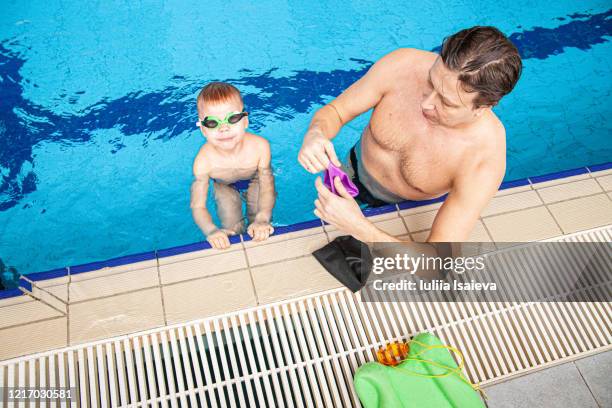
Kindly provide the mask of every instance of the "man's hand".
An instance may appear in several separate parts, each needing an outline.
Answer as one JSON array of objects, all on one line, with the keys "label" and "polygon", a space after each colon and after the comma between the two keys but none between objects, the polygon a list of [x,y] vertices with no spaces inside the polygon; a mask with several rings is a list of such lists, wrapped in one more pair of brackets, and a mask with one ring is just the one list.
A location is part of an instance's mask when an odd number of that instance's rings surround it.
[{"label": "man's hand", "polygon": [[304,138],[304,141],[298,155],[298,162],[308,171],[314,174],[326,170],[330,161],[335,165],[339,167],[342,166],[336,155],[333,143],[327,138],[323,134],[319,129],[315,127],[309,130]]},{"label": "man's hand", "polygon": [[368,241],[368,232],[373,227],[363,214],[357,203],[354,199],[346,190],[339,177],[334,178],[335,187],[340,196],[335,195],[323,184],[320,177],[315,180],[315,185],[319,195],[315,202],[315,207],[314,214],[330,224],[362,241]]},{"label": "man's hand", "polygon": [[274,231],[274,229],[269,222],[256,221],[248,226],[247,231],[248,235],[255,241],[262,241],[268,238]]},{"label": "man's hand", "polygon": [[217,229],[211,233],[207,236],[207,240],[213,248],[218,249],[226,249],[230,247],[229,235],[235,235],[235,232],[230,230],[224,229]]}]

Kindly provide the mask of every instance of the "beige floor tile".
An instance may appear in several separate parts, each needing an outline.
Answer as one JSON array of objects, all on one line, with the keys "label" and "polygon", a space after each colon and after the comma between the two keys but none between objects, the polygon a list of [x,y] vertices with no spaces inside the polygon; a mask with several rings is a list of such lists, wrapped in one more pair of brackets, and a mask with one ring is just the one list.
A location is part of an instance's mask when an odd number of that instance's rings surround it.
[{"label": "beige floor tile", "polygon": [[102,277],[114,274],[131,271],[137,270],[141,270],[149,268],[155,268],[157,265],[157,260],[155,259],[150,260],[132,263],[125,264],[120,266],[112,267],[107,267],[97,270],[86,272],[74,274],[71,275],[71,282],[75,282],[85,280],[89,280],[96,277]]},{"label": "beige floor tile", "polygon": [[563,178],[533,184],[533,188],[542,188],[559,184],[562,184],[590,178],[589,172],[577,175]]},{"label": "beige floor tile", "polygon": [[[401,218],[399,217],[397,212],[391,212],[389,213],[373,216],[368,218],[376,227],[393,236],[397,236],[409,233],[408,232]],[[324,228],[328,235],[331,242],[336,236],[346,235],[346,233],[340,231],[335,227],[327,224]]]},{"label": "beige floor tile", "polygon": [[565,233],[571,233],[591,228],[612,224],[612,202],[605,194],[595,195],[595,196],[579,198],[550,205],[548,205],[555,218]]},{"label": "beige floor tile", "polygon": [[[491,239],[488,234],[485,228],[483,222],[478,220],[468,239],[466,242],[491,242]],[[429,235],[430,230],[427,230],[411,234],[416,242],[425,242]]]},{"label": "beige floor tile", "polygon": [[407,209],[401,210],[399,212],[402,217],[408,216],[414,214],[433,211],[438,209],[442,206],[443,202],[439,202],[439,203],[430,204],[422,206]]},{"label": "beige floor tile", "polygon": [[493,216],[485,218],[483,221],[495,242],[527,242],[539,240],[561,235],[561,231],[545,207],[536,207],[536,208],[521,210],[516,212]]},{"label": "beige floor tile", "polygon": [[612,174],[601,177],[598,177],[597,180],[601,186],[602,186],[605,191],[612,191]]},{"label": "beige floor tile", "polygon": [[241,270],[220,275],[169,285],[163,287],[164,299],[167,320],[169,324],[193,320],[254,306],[257,304],[250,276],[248,270]]},{"label": "beige floor tile", "polygon": [[420,232],[412,233],[412,236],[415,242],[426,242],[430,232],[430,230],[426,230]]},{"label": "beige floor tile", "polygon": [[140,291],[113,296],[106,298],[92,300],[70,305],[70,343],[74,344],[106,338],[162,326],[164,322],[161,298],[159,287]]},{"label": "beige floor tile", "polygon": [[[33,285],[32,290],[32,295],[36,298],[45,303],[65,314],[67,313],[67,303],[68,284],[63,285],[44,288],[40,288]],[[60,296],[56,295],[59,294]]]},{"label": "beige floor tile", "polygon": [[268,303],[284,299],[293,298],[342,286],[342,284],[338,281],[323,268],[313,256],[308,256],[275,264],[253,268],[252,271],[256,292],[260,304]]},{"label": "beige floor tile", "polygon": [[159,267],[162,284],[166,284],[204,277],[236,270],[247,268],[245,253],[243,247],[237,247],[226,251],[198,251],[193,253],[160,259],[160,265]]},{"label": "beige floor tile", "polygon": [[408,228],[410,232],[422,231],[425,230],[430,229],[437,214],[437,210],[423,213],[419,213],[406,216],[404,219]]},{"label": "beige floor tile", "polygon": [[68,285],[69,279],[68,275],[63,277],[32,282],[32,295],[37,298],[66,314],[67,313],[68,293]]},{"label": "beige floor tile", "polygon": [[124,293],[137,290],[159,286],[159,279],[156,265],[152,266],[148,263],[138,263],[142,266],[149,266],[144,268],[140,268],[128,269],[123,267],[115,268],[108,268],[95,272],[91,275],[84,273],[73,276],[73,280],[69,286],[70,298],[71,303],[76,302]]},{"label": "beige floor tile", "polygon": [[18,298],[14,298],[13,302],[10,303],[6,302],[0,308],[0,328],[25,324],[32,322],[50,318],[64,316],[64,314],[50,306],[38,300],[36,300],[28,296],[21,296]]},{"label": "beige floor tile", "polygon": [[603,192],[601,188],[594,179],[586,179],[579,181],[542,188],[538,188],[537,190],[545,203],[550,203],[562,201],[569,199],[595,194]]},{"label": "beige floor tile", "polygon": [[542,200],[540,199],[535,191],[530,189],[527,191],[520,192],[513,194],[508,194],[494,197],[481,214],[482,217],[533,207],[538,206],[543,204]]},{"label": "beige floor tile", "polygon": [[402,219],[398,217],[395,218],[391,219],[374,223],[375,226],[388,234],[396,237],[402,235],[409,233]]},{"label": "beige floor tile", "polygon": [[22,326],[14,327],[0,330],[0,360],[4,360],[16,357],[63,347],[67,346],[67,317],[59,317]]},{"label": "beige floor tile", "polygon": [[323,233],[319,234],[311,235],[287,240],[264,245],[249,247],[246,250],[249,263],[251,267],[267,263],[276,262],[287,259],[294,258],[310,254],[315,250],[320,248],[328,243],[327,236]]},{"label": "beige floor tile", "polygon": [[25,303],[32,301],[32,298],[26,295],[22,295],[18,296],[1,299],[0,300],[0,315],[2,315],[2,308],[8,306]]}]

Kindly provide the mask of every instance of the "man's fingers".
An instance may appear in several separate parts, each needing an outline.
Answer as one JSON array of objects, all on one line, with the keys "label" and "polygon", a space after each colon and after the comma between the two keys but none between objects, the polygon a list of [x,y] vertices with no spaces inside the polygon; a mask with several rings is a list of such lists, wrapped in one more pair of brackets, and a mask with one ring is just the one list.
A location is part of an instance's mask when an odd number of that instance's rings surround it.
[{"label": "man's fingers", "polygon": [[310,167],[312,166],[310,162],[301,154],[298,157],[298,161],[305,170],[311,172]]},{"label": "man's fingers", "polygon": [[341,164],[337,157],[333,143],[329,141],[330,142],[325,144],[325,150],[329,159],[336,166],[340,168]]},{"label": "man's fingers", "polygon": [[313,174],[315,174],[318,172],[317,167],[312,161],[310,158],[305,158],[304,161],[305,165],[305,169],[309,172]]},{"label": "man's fingers", "polygon": [[320,200],[316,199],[314,205],[315,203],[315,207],[322,215],[325,211],[323,205]]},{"label": "man's fingers", "polygon": [[329,222],[327,218],[327,216],[325,212],[321,210],[317,209],[315,209],[314,212],[315,216],[322,220],[326,222]]},{"label": "man's fingers", "polygon": [[320,176],[315,181],[315,186],[318,192],[319,196],[319,198],[323,203],[333,195],[333,194],[323,183]]},{"label": "man's fingers", "polygon": [[312,163],[316,166],[317,170],[317,172],[323,171],[327,169],[329,164],[329,159],[323,146],[312,156],[315,156],[311,158]]},{"label": "man's fingers", "polygon": [[353,199],[351,195],[348,192],[345,187],[342,183],[339,177],[335,176],[333,181],[337,192],[338,192],[341,197],[349,199]]}]

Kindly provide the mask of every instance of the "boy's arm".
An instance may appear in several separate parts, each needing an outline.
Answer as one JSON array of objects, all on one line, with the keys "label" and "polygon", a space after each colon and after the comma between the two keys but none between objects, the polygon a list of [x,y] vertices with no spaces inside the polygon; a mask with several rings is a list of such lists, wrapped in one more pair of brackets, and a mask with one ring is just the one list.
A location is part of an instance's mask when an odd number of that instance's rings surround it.
[{"label": "boy's arm", "polygon": [[209,178],[208,174],[198,174],[194,172],[195,179],[191,186],[191,198],[190,203],[193,219],[204,235],[208,236],[217,229],[217,226],[213,223],[211,215],[207,209],[206,205],[209,182]]},{"label": "boy's arm", "polygon": [[271,167],[271,155],[269,142],[265,141],[262,147],[260,160],[258,166],[259,190],[258,207],[258,211],[255,217],[255,222],[270,223],[273,208],[275,204],[276,195],[274,182],[274,178]]}]

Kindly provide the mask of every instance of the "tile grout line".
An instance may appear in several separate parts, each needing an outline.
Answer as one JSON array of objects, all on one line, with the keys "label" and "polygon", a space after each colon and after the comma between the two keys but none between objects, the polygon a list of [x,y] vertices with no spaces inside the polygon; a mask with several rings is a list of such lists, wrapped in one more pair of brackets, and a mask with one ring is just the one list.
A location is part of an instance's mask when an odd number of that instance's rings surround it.
[{"label": "tile grout line", "polygon": [[67,267],[68,271],[67,297],[67,303],[66,307],[67,313],[67,327],[66,331],[67,339],[67,345],[69,346],[71,345],[70,330],[70,305],[71,307],[70,297],[72,278],[71,267]]},{"label": "tile grout line", "polygon": [[168,325],[166,312],[165,303],[161,278],[160,265],[157,250],[155,250],[156,264],[156,268],[157,272],[159,289],[161,301],[164,324],[166,326]]},{"label": "tile grout line", "polygon": [[247,249],[245,245],[244,246],[244,241],[241,233],[240,238],[240,242],[242,249],[241,251],[244,253],[244,256],[248,271],[249,271],[249,275],[250,281],[255,298],[256,305],[259,305],[259,298],[254,282],[253,272],[247,255]]},{"label": "tile grout line", "polygon": [[[539,198],[544,204],[544,206],[549,214],[550,214],[557,227],[558,227],[562,234],[566,234],[564,230],[561,227],[558,221],[546,203],[541,196],[538,190],[539,189],[534,189]],[[528,181],[531,183],[531,180]]]},{"label": "tile grout line", "polygon": [[67,317],[64,315],[58,315],[60,316],[56,316],[48,317],[43,319],[35,320],[24,323],[20,323],[7,326],[3,327],[0,328],[0,332],[9,329],[26,326],[33,324],[60,319]]},{"label": "tile grout line", "polygon": [[496,243],[493,238],[493,237],[491,233],[487,227],[482,217],[479,218],[479,219],[484,228],[487,235],[493,244],[496,249],[499,249]]},{"label": "tile grout line", "polygon": [[396,204],[397,213],[408,234],[407,234],[412,242],[415,242],[414,236],[412,234],[411,230],[409,229],[406,221],[402,215],[398,204]]},{"label": "tile grout line", "polygon": [[598,179],[598,177],[593,176],[590,170],[587,167],[588,172],[592,179],[594,179],[596,183],[597,183],[604,193],[609,199],[611,201],[612,201],[612,197],[608,194],[608,192],[603,186]]},{"label": "tile grout line", "polygon": [[584,377],[579,367],[576,363],[577,360],[572,361],[572,362],[579,374],[585,385],[589,391],[591,395],[597,406],[601,408],[601,406],[598,401],[585,378]]}]

